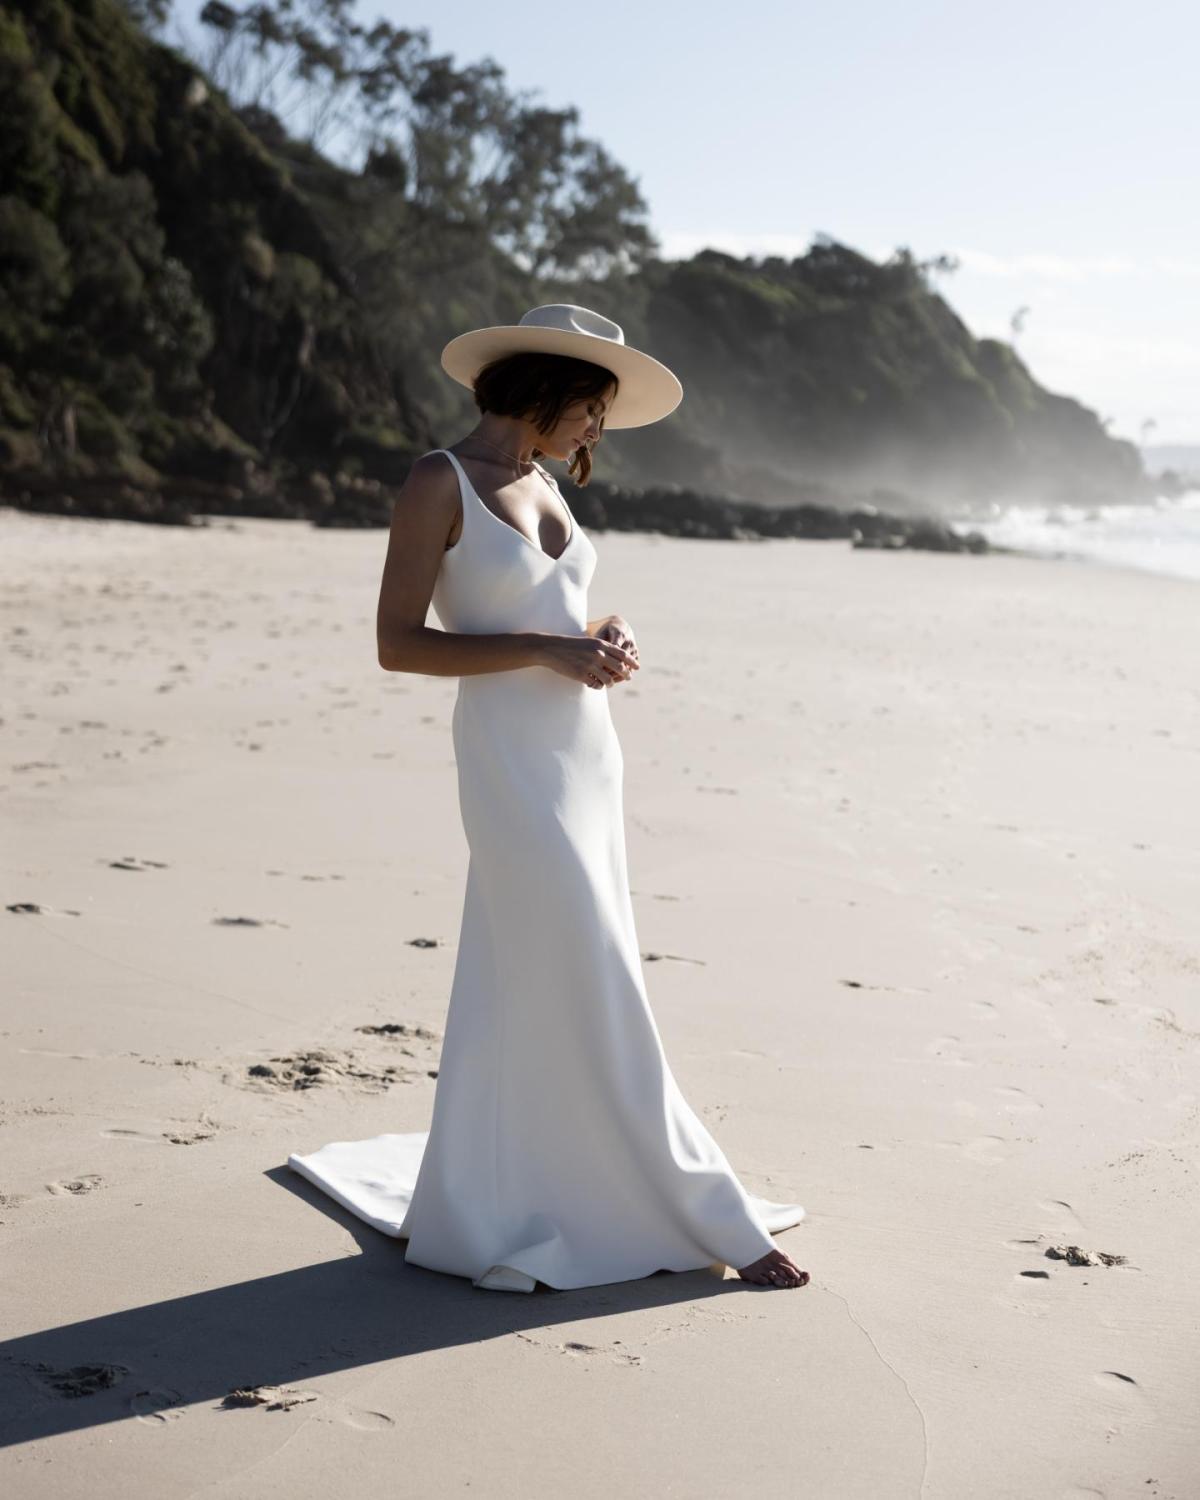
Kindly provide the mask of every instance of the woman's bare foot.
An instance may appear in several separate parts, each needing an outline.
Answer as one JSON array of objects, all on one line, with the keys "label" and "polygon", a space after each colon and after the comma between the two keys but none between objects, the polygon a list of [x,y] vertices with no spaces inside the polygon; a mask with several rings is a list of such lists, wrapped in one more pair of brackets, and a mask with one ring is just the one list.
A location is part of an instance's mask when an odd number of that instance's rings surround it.
[{"label": "woman's bare foot", "polygon": [[785,1252],[776,1248],[754,1262],[738,1270],[738,1277],[755,1284],[788,1287],[806,1285],[809,1280],[809,1273],[797,1266]]}]

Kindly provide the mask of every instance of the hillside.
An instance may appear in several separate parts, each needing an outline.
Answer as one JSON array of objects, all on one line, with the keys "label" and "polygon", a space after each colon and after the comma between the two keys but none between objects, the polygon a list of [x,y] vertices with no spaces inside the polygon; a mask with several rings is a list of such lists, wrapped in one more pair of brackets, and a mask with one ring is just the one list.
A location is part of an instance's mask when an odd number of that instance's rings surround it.
[{"label": "hillside", "polygon": [[[975,338],[904,250],[882,265],[834,241],[816,242],[805,256],[793,260],[739,261],[713,251],[650,272],[644,323],[653,348],[684,375],[689,395],[683,429],[699,443],[710,441],[731,473],[731,487],[754,498],[770,499],[792,475],[857,490],[881,486],[935,503],[968,499],[1108,501],[1128,497],[1138,489],[1142,466],[1135,446],[1109,438],[1094,411],[1040,387],[1008,344]],[[651,432],[633,436],[658,476],[687,457],[659,448]],[[703,483],[703,460],[684,482]]]},{"label": "hillside", "polygon": [[184,58],[147,40],[113,0],[39,0],[0,8],[0,454],[9,490],[71,488],[83,496],[147,494],[150,515],[155,494],[178,480],[203,503],[254,501],[267,513],[277,513],[276,479],[334,470],[360,447],[427,442],[423,412],[381,359],[323,225],[287,173]]},{"label": "hillside", "polygon": [[[656,258],[635,187],[596,145],[573,139],[561,113],[516,111],[495,72],[436,73],[430,58],[421,77],[423,178],[386,142],[354,173],[289,137],[267,110],[236,106],[182,55],[152,40],[116,0],[24,0],[0,6],[0,487],[15,503],[167,518],[195,510],[386,519],[390,493],[417,452],[453,437],[473,415],[469,396],[439,372],[441,342],[467,326],[513,321],[533,302],[569,299],[602,308],[681,375],[686,400],[670,423],[609,438],[598,453],[601,480],[787,505],[816,498],[848,507],[870,496],[909,513],[978,498],[1116,501],[1148,492],[1137,449],[1108,437],[1093,411],[1039,386],[1008,344],[975,339],[905,250],[881,264],[823,237],[798,259],[739,260],[708,250],[683,263]],[[476,88],[516,157],[486,192],[446,173],[476,145],[466,111],[429,94],[438,81],[455,105]],[[542,245],[515,244],[505,197],[531,176],[527,161],[541,162],[549,187],[511,222],[541,215]],[[561,207],[568,155],[592,196]]]}]

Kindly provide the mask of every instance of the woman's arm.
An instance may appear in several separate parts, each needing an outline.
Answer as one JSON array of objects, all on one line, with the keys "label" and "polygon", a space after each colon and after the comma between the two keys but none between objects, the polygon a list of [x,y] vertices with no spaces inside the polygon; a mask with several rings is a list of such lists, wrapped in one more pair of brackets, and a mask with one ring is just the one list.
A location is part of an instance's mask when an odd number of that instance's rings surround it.
[{"label": "woman's arm", "polygon": [[428,454],[417,460],[395,500],[377,610],[377,648],[379,664],[386,670],[458,677],[541,665],[548,636],[539,632],[483,634],[453,633],[425,626],[435,582],[460,503],[454,469],[440,455]]}]

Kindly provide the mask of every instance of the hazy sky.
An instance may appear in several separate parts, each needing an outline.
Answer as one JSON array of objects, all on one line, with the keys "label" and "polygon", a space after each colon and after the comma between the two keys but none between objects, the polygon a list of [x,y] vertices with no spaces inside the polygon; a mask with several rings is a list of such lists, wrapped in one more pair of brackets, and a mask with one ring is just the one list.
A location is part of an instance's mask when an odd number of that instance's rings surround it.
[{"label": "hazy sky", "polygon": [[[1008,337],[1014,311],[1029,308],[1016,346],[1041,384],[1075,396],[1112,421],[1111,433],[1136,440],[1200,443],[1200,126],[1200,6],[1193,0],[1007,0],[1003,7],[977,0],[752,0],[744,5],[693,0],[615,0],[596,6],[467,0],[358,0],[357,16],[428,29],[434,47],[464,61],[494,57],[515,89],[534,89],[548,106],[577,105],[585,133],[600,139],[638,180],[665,255],[685,255],[707,244],[739,253],[802,254],[818,230],[877,258],[905,244],[920,258],[951,252],[962,265],[939,289],[975,334]],[[194,16],[200,0],[178,0],[182,17]]]}]

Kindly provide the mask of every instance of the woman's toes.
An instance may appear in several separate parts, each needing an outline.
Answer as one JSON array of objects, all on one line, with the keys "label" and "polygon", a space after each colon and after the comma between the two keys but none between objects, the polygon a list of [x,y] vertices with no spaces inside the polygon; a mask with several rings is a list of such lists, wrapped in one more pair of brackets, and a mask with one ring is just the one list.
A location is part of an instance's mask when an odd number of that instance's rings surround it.
[{"label": "woman's toes", "polygon": [[751,1284],[775,1287],[787,1287],[807,1284],[810,1275],[797,1266],[784,1252],[778,1250],[770,1253],[758,1261],[739,1269],[739,1276]]},{"label": "woman's toes", "polygon": [[774,1284],[789,1286],[802,1286],[808,1282],[809,1274],[789,1260],[775,1267]]}]

